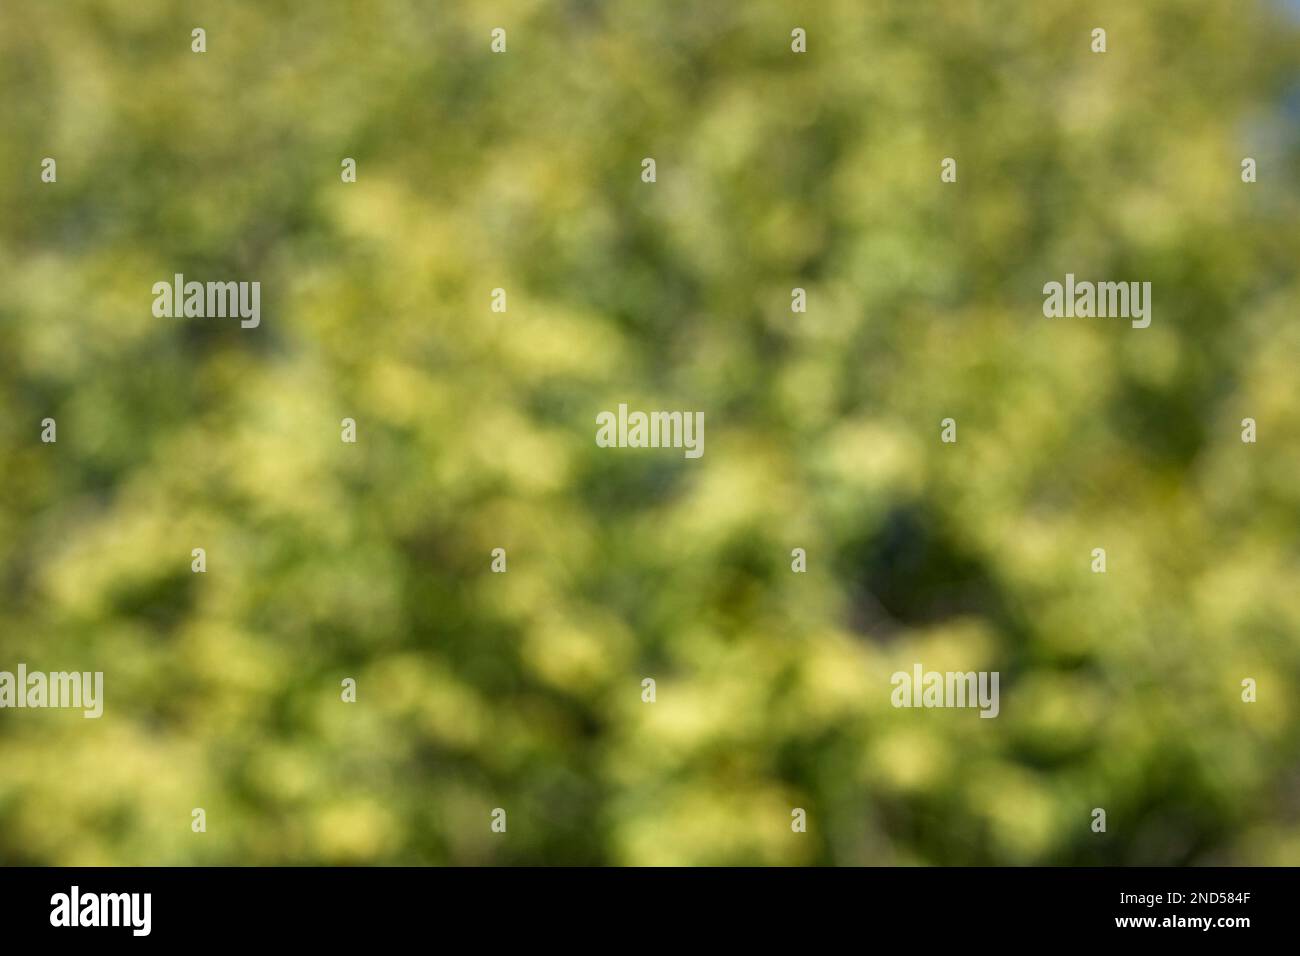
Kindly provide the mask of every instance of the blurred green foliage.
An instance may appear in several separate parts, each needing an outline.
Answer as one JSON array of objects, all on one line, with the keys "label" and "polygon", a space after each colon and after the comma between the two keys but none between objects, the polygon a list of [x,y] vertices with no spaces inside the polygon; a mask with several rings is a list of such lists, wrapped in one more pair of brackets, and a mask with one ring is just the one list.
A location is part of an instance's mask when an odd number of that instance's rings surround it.
[{"label": "blurred green foliage", "polygon": [[[47,864],[248,863],[1300,864],[1300,473],[1297,21],[1274,2],[608,2],[10,0],[0,16],[0,668],[104,670],[106,712],[0,711],[0,862]],[[596,448],[594,415],[617,404],[705,411],[706,456]],[[919,660],[928,668],[1002,672],[1002,715],[892,709],[888,675]],[[151,285],[174,275],[262,282],[262,324],[153,318]],[[1154,323],[1043,319],[1041,286],[1065,276],[1153,282]],[[959,421],[958,445],[938,442],[943,417]],[[789,313],[793,286],[808,289],[808,314]],[[488,831],[492,807],[508,809],[508,834]],[[1241,157],[1259,160],[1259,183],[1240,182]],[[38,442],[43,417],[58,419],[58,444]],[[808,809],[809,833],[790,832],[791,807]],[[42,157],[58,159],[58,184],[39,182]],[[1107,28],[1109,53],[1089,52],[1092,27]],[[790,573],[791,548],[807,548],[809,573]],[[957,184],[939,182],[942,157],[959,160]],[[492,548],[508,550],[509,573],[489,573]],[[1244,416],[1258,419],[1259,444],[1239,441]],[[190,573],[191,548],[207,548],[208,573]],[[508,54],[488,51],[495,26],[508,29]],[[358,183],[340,183],[342,157],[357,158]],[[789,52],[793,27],[807,29],[809,53]],[[509,290],[508,314],[488,310],[495,287]],[[1088,571],[1096,546],[1108,549],[1108,574]],[[1108,810],[1108,833],[1090,832],[1092,807]],[[346,416],[359,422],[356,446],[338,440]],[[194,26],[208,30],[208,53],[190,53]],[[1241,678],[1258,680],[1258,703],[1240,701]],[[206,808],[208,833],[191,833],[191,808]],[[644,156],[658,160],[658,183],[640,182]],[[347,676],[358,679],[358,703],[339,701]],[[645,676],[658,680],[657,703],[639,698]]]}]

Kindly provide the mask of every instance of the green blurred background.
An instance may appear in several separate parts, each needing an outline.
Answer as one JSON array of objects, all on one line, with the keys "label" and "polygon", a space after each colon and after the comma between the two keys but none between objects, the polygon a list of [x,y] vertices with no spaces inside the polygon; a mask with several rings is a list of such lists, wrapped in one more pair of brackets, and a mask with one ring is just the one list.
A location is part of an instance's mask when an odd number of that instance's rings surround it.
[{"label": "green blurred background", "polygon": [[[1278,2],[677,2],[5,0],[0,18],[0,669],[104,670],[106,713],[0,710],[0,861],[11,864],[1076,864],[1300,864],[1300,413],[1297,409],[1300,15]],[[1001,715],[891,708],[889,674],[919,661],[929,669],[1001,671]],[[617,406],[705,411],[706,455],[596,448],[595,413]],[[1042,318],[1042,284],[1064,276],[1153,282],[1153,323]],[[153,317],[151,285],[179,271],[189,279],[261,281],[263,323]],[[808,314],[790,314],[792,287],[808,289]],[[1107,548],[1109,573],[1090,573],[1091,548]],[[42,157],[58,159],[58,184],[40,183]],[[945,416],[958,420],[958,445],[938,441]],[[790,808],[807,808],[808,833],[791,833]],[[45,416],[58,419],[58,444],[38,441]],[[809,53],[790,53],[792,28],[807,29]],[[808,550],[808,574],[790,573],[793,547]],[[1259,183],[1240,182],[1244,156],[1259,161]],[[945,156],[959,160],[958,183],[939,182]],[[506,835],[489,831],[493,807],[509,811]],[[207,548],[208,573],[190,573],[193,547]],[[341,418],[357,419],[358,443],[340,442]],[[494,547],[508,550],[508,573],[489,573]],[[508,54],[488,51],[496,26],[508,30]],[[1109,53],[1089,51],[1095,26],[1107,28]],[[342,158],[357,159],[358,183],[340,182]],[[1240,442],[1245,416],[1258,420],[1258,444]],[[358,702],[339,701],[343,678],[358,680]],[[488,309],[495,287],[508,290],[508,313]],[[657,703],[641,703],[642,678],[657,679]],[[1092,807],[1107,809],[1108,832],[1092,833]],[[658,183],[640,182],[645,156],[657,159]],[[1258,681],[1258,703],[1241,702],[1244,677]],[[189,51],[196,26],[207,30],[207,54]],[[191,832],[192,808],[207,810],[207,833]]]}]

